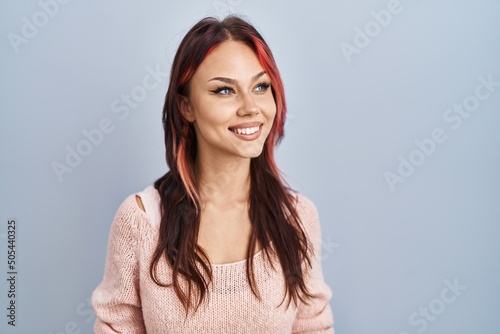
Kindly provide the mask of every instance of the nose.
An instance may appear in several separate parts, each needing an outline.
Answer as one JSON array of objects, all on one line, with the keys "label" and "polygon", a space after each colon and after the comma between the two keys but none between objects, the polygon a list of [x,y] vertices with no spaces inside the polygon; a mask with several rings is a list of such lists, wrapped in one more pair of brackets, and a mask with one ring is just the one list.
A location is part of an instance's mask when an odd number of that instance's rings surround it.
[{"label": "nose", "polygon": [[251,95],[252,94],[241,94],[243,95],[239,95],[242,97],[241,104],[239,107],[237,112],[239,116],[244,116],[250,114],[250,115],[254,114],[254,115],[259,113],[260,112],[260,108]]}]

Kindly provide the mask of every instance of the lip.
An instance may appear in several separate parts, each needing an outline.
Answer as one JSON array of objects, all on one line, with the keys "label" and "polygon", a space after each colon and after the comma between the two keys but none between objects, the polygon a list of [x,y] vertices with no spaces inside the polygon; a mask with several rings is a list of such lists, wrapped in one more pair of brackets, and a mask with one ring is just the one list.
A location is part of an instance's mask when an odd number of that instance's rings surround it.
[{"label": "lip", "polygon": [[237,129],[253,127],[259,126],[259,127],[264,124],[261,122],[248,122],[247,123],[243,123],[233,126],[231,126],[227,129],[231,130],[232,129]]},{"label": "lip", "polygon": [[[247,124],[256,124],[253,126],[259,126],[259,127],[258,131],[254,133],[249,135],[243,134],[239,134],[229,129],[230,132],[240,139],[247,141],[251,141],[256,139],[260,137],[262,130],[262,123],[244,123]],[[243,126],[246,127],[252,127],[250,126]]]}]

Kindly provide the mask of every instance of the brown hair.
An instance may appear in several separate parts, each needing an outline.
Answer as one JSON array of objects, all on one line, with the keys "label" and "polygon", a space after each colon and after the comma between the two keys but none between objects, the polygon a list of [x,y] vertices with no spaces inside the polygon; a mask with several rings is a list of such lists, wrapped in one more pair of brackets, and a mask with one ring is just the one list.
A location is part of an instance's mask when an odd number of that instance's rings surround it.
[{"label": "brown hair", "polygon": [[[200,221],[200,205],[198,184],[194,172],[194,163],[197,152],[197,141],[193,125],[185,120],[179,111],[179,95],[188,96],[190,81],[194,73],[211,50],[224,41],[231,40],[243,42],[253,50],[270,78],[272,92],[276,105],[276,114],[273,126],[260,156],[251,159],[250,171],[251,175],[249,213],[252,228],[246,257],[248,282],[254,295],[261,300],[253,273],[253,258],[257,240],[262,246],[262,250],[273,267],[271,257],[276,255],[283,270],[286,289],[281,305],[288,294],[288,307],[291,301],[297,304],[297,299],[307,303],[306,298],[314,297],[305,284],[307,273],[311,266],[312,248],[303,229],[297,212],[295,191],[289,187],[275,164],[274,149],[283,138],[286,110],[283,84],[272,54],[267,44],[254,27],[239,17],[230,16],[221,21],[210,17],[203,19],[191,28],[181,42],[173,62],[162,118],[165,134],[166,158],[170,170],[153,184],[161,197],[161,220],[158,243],[150,267],[150,275],[157,285],[166,287],[172,285],[160,282],[157,271],[157,264],[163,256],[173,269],[173,285],[175,292],[186,310],[186,317],[193,304],[196,311],[206,295],[208,284],[212,278],[211,267],[205,252],[197,243]],[[187,292],[180,287],[180,276],[187,281]],[[198,262],[208,277],[208,282],[197,266]],[[196,303],[191,298],[195,291]],[[208,261],[207,265],[198,253]]]}]

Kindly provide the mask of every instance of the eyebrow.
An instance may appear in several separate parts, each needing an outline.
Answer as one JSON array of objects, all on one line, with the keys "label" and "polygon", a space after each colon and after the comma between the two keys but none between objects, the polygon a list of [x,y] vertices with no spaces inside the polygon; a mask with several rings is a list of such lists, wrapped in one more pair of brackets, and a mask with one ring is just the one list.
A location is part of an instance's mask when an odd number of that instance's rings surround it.
[{"label": "eyebrow", "polygon": [[[224,82],[230,84],[236,84],[237,80],[229,78],[223,77],[215,77],[209,80],[208,81],[208,82],[216,80]],[[266,71],[262,71],[252,77],[252,81],[256,81],[257,80],[266,73]]]}]

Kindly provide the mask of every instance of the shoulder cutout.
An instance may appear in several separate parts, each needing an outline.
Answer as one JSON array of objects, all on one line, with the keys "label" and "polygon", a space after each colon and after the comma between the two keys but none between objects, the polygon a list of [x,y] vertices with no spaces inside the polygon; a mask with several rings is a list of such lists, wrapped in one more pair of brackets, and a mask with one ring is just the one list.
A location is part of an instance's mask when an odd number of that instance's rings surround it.
[{"label": "shoulder cutout", "polygon": [[136,201],[140,209],[145,212],[145,208],[144,207],[140,196],[136,195],[135,194]]},{"label": "shoulder cutout", "polygon": [[150,185],[142,191],[135,193],[137,205],[145,213],[150,224],[154,229],[158,229],[161,223],[161,201],[160,196],[158,192],[153,185]]}]

